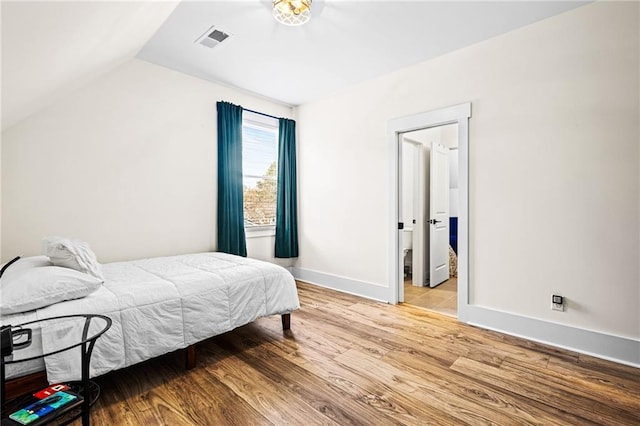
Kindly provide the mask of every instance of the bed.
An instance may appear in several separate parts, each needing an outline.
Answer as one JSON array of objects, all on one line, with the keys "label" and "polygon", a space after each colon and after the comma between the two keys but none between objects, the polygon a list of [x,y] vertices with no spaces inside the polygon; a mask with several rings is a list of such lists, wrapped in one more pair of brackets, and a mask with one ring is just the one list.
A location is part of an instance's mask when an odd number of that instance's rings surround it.
[{"label": "bed", "polygon": [[[295,282],[288,270],[274,264],[227,254],[210,252],[104,264],[100,268],[105,282],[85,297],[64,301],[30,311],[0,316],[0,324],[16,324],[32,320],[76,313],[105,314],[113,320],[112,327],[96,343],[92,358],[90,375],[94,377],[141,362],[154,357],[185,348],[191,364],[195,364],[195,343],[249,323],[261,317],[282,314],[284,329],[289,328],[289,314],[300,307]],[[68,351],[44,359],[48,383],[80,379],[79,353]],[[7,371],[9,378],[24,375],[41,366],[29,365],[16,369],[21,364],[17,364]],[[47,350],[54,342],[34,336],[33,351]],[[68,327],[57,334],[57,339],[74,339],[81,330]]]}]

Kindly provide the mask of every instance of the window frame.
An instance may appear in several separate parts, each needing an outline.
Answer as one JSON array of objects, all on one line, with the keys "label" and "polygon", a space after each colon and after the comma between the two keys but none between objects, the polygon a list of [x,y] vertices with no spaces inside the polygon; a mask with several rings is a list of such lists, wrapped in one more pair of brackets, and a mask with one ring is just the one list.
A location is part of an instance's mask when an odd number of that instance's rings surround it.
[{"label": "window frame", "polygon": [[[278,161],[278,151],[277,151],[279,136],[279,121],[275,118],[248,111],[243,111],[242,123],[243,133],[245,125],[249,127],[255,127],[266,130],[273,131],[275,135],[276,149],[276,165]],[[244,226],[246,238],[264,237],[271,236],[275,236],[275,223],[272,225],[256,225]],[[263,176],[247,175],[247,177],[259,178]],[[243,187],[245,176],[243,166]],[[276,189],[277,187],[277,175],[276,177]],[[243,202],[243,210],[244,208],[244,200]]]}]

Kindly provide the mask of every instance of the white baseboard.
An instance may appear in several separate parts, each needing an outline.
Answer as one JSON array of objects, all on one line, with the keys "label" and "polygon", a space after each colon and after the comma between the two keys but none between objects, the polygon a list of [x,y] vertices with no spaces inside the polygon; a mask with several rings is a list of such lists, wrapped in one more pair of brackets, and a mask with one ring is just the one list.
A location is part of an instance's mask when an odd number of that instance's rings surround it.
[{"label": "white baseboard", "polygon": [[389,288],[372,283],[356,280],[340,276],[297,267],[294,267],[289,270],[295,278],[315,285],[366,298],[387,303]]},{"label": "white baseboard", "polygon": [[[466,305],[465,310],[465,322],[472,325],[537,342],[635,367],[640,369],[640,340],[613,335],[550,322],[473,305]],[[383,302],[388,303],[389,288],[375,284],[293,266],[290,271],[296,279],[327,288]]]},{"label": "white baseboard", "polygon": [[473,325],[538,342],[631,366],[640,368],[640,340],[603,333],[560,324],[472,305],[468,305],[466,309],[467,323]]}]

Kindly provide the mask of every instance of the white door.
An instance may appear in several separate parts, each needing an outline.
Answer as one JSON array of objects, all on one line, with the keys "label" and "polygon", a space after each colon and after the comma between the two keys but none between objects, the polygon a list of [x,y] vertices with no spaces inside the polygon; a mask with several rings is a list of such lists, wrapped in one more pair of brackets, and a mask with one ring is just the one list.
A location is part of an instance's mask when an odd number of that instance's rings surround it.
[{"label": "white door", "polygon": [[448,149],[440,144],[432,142],[429,155],[430,159],[430,191],[429,239],[429,286],[434,287],[449,279],[449,168]]},{"label": "white door", "polygon": [[413,221],[412,266],[412,285],[421,287],[425,285],[426,281],[426,269],[425,265],[426,253],[426,243],[428,236],[428,218],[426,217],[425,200],[426,189],[425,164],[425,150],[423,144],[414,144],[414,177],[413,210],[414,214]]}]

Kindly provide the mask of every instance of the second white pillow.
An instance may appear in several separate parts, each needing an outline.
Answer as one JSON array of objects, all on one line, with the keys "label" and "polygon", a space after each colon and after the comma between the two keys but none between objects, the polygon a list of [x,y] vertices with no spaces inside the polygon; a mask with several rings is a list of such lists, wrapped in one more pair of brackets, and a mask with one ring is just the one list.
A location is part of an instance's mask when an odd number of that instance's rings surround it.
[{"label": "second white pillow", "polygon": [[104,277],[100,266],[94,253],[85,242],[59,237],[48,237],[43,240],[42,246],[43,248],[43,254],[49,257],[53,265],[65,267],[86,273],[99,279],[104,281]]}]

